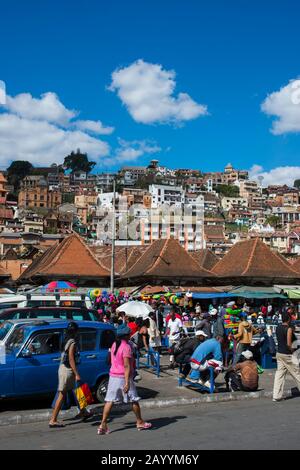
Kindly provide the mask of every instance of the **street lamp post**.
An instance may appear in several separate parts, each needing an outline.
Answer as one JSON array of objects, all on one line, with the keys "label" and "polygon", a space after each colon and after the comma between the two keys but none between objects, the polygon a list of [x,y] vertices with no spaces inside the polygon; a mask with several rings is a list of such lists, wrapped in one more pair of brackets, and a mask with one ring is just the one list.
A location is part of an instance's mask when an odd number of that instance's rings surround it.
[{"label": "street lamp post", "polygon": [[115,184],[115,179],[114,177],[113,184],[113,207],[112,234],[112,244],[111,265],[111,276],[110,289],[113,294],[114,290],[114,286],[115,268],[115,233],[116,227],[115,206],[115,200],[116,196],[115,191],[116,191]]}]

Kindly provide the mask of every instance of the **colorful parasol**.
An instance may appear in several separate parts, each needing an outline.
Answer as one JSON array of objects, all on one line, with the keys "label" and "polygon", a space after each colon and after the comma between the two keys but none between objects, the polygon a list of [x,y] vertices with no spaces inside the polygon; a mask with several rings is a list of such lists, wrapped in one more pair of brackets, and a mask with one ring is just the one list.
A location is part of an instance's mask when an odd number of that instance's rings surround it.
[{"label": "colorful parasol", "polygon": [[68,281],[53,281],[43,286],[42,291],[45,292],[63,291],[68,292],[76,290],[77,288],[75,285]]}]

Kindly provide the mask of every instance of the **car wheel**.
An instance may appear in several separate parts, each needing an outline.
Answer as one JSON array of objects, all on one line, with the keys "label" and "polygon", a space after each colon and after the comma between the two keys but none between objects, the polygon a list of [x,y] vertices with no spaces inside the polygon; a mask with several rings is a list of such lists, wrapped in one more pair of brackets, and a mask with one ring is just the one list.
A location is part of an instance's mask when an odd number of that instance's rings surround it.
[{"label": "car wheel", "polygon": [[101,379],[97,385],[96,393],[96,397],[97,399],[100,403],[104,403],[105,402],[105,398],[108,386],[108,381],[109,381],[108,377]]}]

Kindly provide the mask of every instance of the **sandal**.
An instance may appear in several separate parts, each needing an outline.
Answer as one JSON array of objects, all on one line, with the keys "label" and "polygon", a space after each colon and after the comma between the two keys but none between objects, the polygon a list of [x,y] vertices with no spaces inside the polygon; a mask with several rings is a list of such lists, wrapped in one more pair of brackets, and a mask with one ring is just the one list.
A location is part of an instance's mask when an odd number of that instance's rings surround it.
[{"label": "sandal", "polygon": [[138,425],[136,426],[139,431],[144,430],[146,430],[152,428],[152,424],[148,422],[144,422],[144,424],[142,425]]},{"label": "sandal", "polygon": [[99,435],[103,435],[110,434],[110,430],[107,428],[105,429],[100,426],[97,431],[98,436]]},{"label": "sandal", "polygon": [[49,428],[61,428],[65,427],[65,425],[61,423],[57,422],[58,423],[49,423]]}]

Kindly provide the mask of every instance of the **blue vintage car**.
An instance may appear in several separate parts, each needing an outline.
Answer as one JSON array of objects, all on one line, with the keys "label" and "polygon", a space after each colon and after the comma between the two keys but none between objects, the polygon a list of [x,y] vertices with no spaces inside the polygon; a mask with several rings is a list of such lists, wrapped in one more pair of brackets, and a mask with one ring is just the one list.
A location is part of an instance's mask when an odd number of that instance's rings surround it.
[{"label": "blue vintage car", "polygon": [[[0,398],[19,398],[31,396],[54,394],[57,389],[58,381],[58,370],[61,354],[61,348],[68,321],[62,320],[48,319],[50,320],[33,320],[25,322],[18,320],[11,320],[12,326],[12,332],[2,344],[0,354]],[[100,402],[104,401],[108,381],[109,365],[107,360],[108,352],[115,338],[115,331],[112,326],[104,323],[88,321],[77,321],[79,329],[80,362],[78,369],[82,380],[88,384]]]}]

